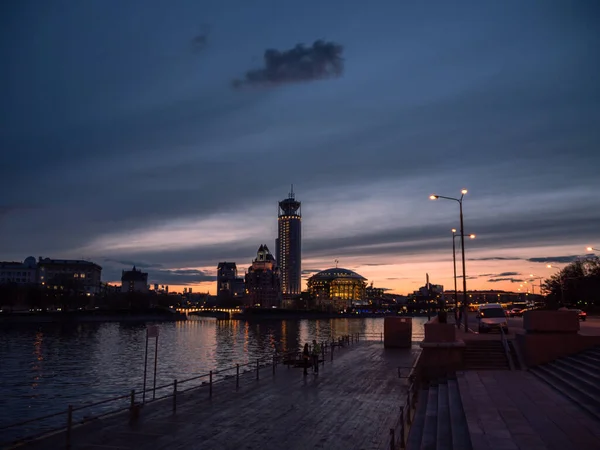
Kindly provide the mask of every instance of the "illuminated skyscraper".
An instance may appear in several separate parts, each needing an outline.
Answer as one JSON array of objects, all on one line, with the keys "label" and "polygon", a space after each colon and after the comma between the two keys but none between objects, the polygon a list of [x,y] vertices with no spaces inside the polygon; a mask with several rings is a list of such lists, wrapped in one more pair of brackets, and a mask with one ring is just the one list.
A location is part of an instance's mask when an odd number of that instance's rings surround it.
[{"label": "illuminated skyscraper", "polygon": [[278,210],[278,237],[276,240],[276,258],[280,269],[283,300],[289,300],[301,293],[301,203],[297,201],[296,202],[292,184],[292,188],[288,198],[280,202]]}]

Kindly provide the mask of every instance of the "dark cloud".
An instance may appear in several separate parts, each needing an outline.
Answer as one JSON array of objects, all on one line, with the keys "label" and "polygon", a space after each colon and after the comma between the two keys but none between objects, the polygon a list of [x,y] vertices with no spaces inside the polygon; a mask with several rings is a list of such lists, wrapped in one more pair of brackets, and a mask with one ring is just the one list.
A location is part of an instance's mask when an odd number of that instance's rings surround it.
[{"label": "dark cloud", "polygon": [[100,261],[105,262],[110,264],[114,263],[128,267],[132,267],[134,266],[139,269],[150,268],[160,268],[164,267],[162,264],[131,260],[123,259],[100,258]]},{"label": "dark cloud", "polygon": [[216,276],[210,275],[201,270],[191,269],[177,269],[173,270],[169,270],[149,271],[149,282],[160,284],[167,284],[182,285],[195,284],[208,281],[216,281]]},{"label": "dark cloud", "polygon": [[304,269],[306,270],[302,270],[302,274],[304,275],[308,275],[320,272],[323,269]]},{"label": "dark cloud", "polygon": [[210,29],[207,25],[203,25],[200,31],[197,35],[192,38],[191,43],[193,51],[198,52],[204,50],[207,44]]},{"label": "dark cloud", "polygon": [[504,277],[502,278],[496,278],[488,279],[487,281],[491,283],[498,282],[509,281],[513,283],[517,283],[525,281],[526,280],[513,278]]},{"label": "dark cloud", "polygon": [[[521,275],[521,273],[515,272],[502,272],[502,273],[495,275],[497,277],[505,277],[516,276]],[[492,275],[490,276],[494,276],[494,275]]]},{"label": "dark cloud", "polygon": [[580,259],[583,257],[580,255],[570,255],[568,256],[562,256],[540,257],[536,257],[527,259],[527,261],[537,263],[569,263]]},{"label": "dark cloud", "polygon": [[[467,275],[466,279],[478,279],[478,276],[471,276]],[[457,279],[458,278],[462,279],[464,277],[461,275],[457,275]]]},{"label": "dark cloud", "polygon": [[266,50],[264,54],[264,68],[247,71],[244,78],[233,82],[234,87],[240,87],[246,85],[256,85],[263,86],[310,81],[341,76],[343,69],[342,46],[336,43],[317,40],[309,48],[300,43],[290,50],[282,51],[271,49]]},{"label": "dark cloud", "polygon": [[505,261],[516,260],[520,260],[523,258],[509,257],[483,257],[481,258],[469,258],[469,260],[474,261]]}]

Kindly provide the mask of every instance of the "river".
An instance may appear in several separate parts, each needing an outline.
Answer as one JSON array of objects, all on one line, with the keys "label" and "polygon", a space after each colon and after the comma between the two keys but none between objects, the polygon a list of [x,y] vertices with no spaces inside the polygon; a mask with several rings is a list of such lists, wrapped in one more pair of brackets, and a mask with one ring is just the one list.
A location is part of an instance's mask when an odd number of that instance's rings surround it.
[{"label": "river", "polygon": [[[131,389],[142,390],[144,367],[146,324],[104,323],[83,323],[69,326],[52,324],[0,328],[0,426],[64,410],[70,405],[91,402],[129,393]],[[321,341],[352,333],[372,334],[372,340],[383,331],[383,318],[310,320],[279,320],[251,322],[236,320],[217,320],[209,318],[194,318],[187,321],[159,323],[157,386],[204,373],[254,361],[258,358],[271,355],[277,342],[284,351],[297,348],[313,339]],[[413,318],[413,341],[422,340],[424,318]],[[149,349],[149,387],[151,387],[155,341],[151,339]]]}]

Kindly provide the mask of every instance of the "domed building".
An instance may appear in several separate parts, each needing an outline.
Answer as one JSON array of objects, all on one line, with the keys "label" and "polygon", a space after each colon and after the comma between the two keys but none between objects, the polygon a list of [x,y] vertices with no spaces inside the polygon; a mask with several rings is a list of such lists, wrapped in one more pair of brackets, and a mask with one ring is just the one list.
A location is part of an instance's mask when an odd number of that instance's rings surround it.
[{"label": "domed building", "polygon": [[342,310],[357,304],[362,304],[366,296],[366,278],[350,270],[336,267],[319,272],[310,277],[307,281],[308,292],[315,298],[318,305],[328,309]]}]

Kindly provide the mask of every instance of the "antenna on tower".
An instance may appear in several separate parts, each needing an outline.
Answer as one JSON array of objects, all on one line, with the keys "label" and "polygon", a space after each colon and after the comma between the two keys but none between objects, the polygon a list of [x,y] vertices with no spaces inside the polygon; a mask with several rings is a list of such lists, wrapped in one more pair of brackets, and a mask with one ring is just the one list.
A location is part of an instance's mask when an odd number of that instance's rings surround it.
[{"label": "antenna on tower", "polygon": [[338,268],[338,265],[339,261],[340,260],[336,259],[335,258],[336,268]]},{"label": "antenna on tower", "polygon": [[293,184],[291,184],[291,191],[289,195],[289,198],[293,199],[295,198],[293,190]]}]

